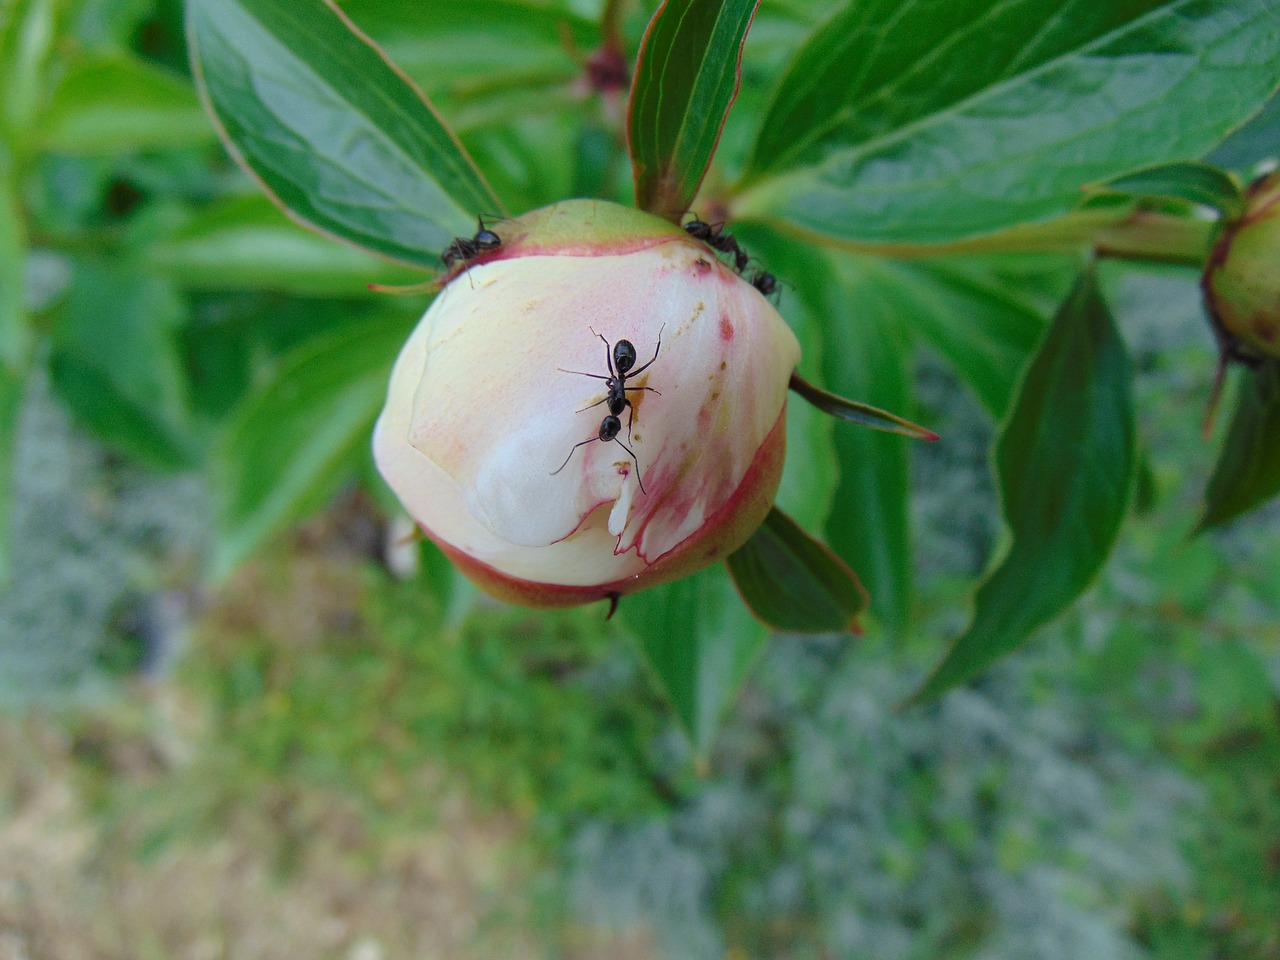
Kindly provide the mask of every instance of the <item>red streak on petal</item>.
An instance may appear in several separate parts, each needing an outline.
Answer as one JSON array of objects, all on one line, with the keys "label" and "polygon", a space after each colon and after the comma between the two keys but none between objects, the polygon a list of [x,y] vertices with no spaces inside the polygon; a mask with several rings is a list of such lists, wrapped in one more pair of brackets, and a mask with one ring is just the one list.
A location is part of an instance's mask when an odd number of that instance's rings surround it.
[{"label": "red streak on petal", "polygon": [[734,335],[734,330],[731,322],[728,316],[722,315],[720,322],[720,332],[721,338],[727,342],[732,340]]}]

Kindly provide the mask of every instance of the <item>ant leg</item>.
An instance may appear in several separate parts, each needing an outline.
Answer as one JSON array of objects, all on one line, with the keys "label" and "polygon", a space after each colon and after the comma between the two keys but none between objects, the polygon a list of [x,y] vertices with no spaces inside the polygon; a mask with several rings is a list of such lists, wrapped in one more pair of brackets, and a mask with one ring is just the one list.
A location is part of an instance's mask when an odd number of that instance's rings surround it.
[{"label": "ant leg", "polygon": [[552,476],[556,475],[564,469],[568,464],[574,452],[580,447],[600,438],[593,436],[574,445],[566,459],[559,468],[551,472]]},{"label": "ant leg", "polygon": [[623,400],[624,405],[628,408],[629,415],[627,428],[628,433],[629,440],[631,436],[632,424],[634,416],[634,407],[630,401],[625,398],[624,395]]},{"label": "ant leg", "polygon": [[638,459],[632,450],[624,443],[617,436],[612,439],[619,443],[627,453],[631,456],[636,467],[637,477],[638,484],[641,492],[647,494],[642,481],[641,469],[639,466]]},{"label": "ant leg", "polygon": [[656,360],[660,351],[662,333],[665,329],[665,322],[660,329],[653,358],[637,369],[629,370],[626,377],[629,379],[635,377],[642,372]]},{"label": "ant leg", "polygon": [[662,394],[654,388],[646,386],[630,386],[622,388],[626,391],[644,391],[653,392],[659,396]]},{"label": "ant leg", "polygon": [[605,403],[608,401],[609,397],[606,396],[600,400],[578,409],[576,412],[582,412]]},{"label": "ant leg", "polygon": [[578,371],[570,370],[563,368],[557,368],[558,372],[563,372],[587,376],[590,377],[607,380],[612,378],[602,375]]}]

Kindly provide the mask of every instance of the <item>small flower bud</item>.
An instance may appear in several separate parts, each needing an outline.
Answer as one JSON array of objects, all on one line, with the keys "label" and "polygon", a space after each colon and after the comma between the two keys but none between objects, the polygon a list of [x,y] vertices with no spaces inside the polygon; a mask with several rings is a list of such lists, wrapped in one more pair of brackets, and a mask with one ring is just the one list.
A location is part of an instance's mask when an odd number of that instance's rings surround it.
[{"label": "small flower bud", "polygon": [[1263,355],[1280,356],[1280,170],[1253,182],[1247,192],[1245,213],[1226,226],[1209,259],[1203,279],[1207,308],[1221,338],[1226,356],[1233,359],[1260,359]]},{"label": "small flower bud", "polygon": [[419,525],[470,578],[495,596],[532,606],[565,606],[622,594],[687,575],[740,547],[768,513],[782,471],[786,390],[800,353],[796,338],[766,298],[680,227],[636,210],[596,201],[568,201],[492,226],[502,243],[472,266],[461,262],[402,350],[373,439],[377,467]]}]

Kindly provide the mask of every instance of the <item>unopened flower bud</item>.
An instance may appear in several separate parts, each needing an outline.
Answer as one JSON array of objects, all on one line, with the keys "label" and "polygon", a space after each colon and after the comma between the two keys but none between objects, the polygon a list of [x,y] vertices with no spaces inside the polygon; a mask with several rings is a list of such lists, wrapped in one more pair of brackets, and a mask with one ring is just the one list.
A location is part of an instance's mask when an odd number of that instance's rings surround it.
[{"label": "unopened flower bud", "polygon": [[800,353],[795,337],[766,298],[680,227],[636,210],[596,201],[568,201],[492,226],[502,245],[460,265],[400,352],[373,439],[378,468],[418,524],[470,578],[496,596],[534,606],[570,605],[626,593],[683,576],[727,555],[743,543],[768,513],[783,463],[786,391]]},{"label": "unopened flower bud", "polygon": [[1207,307],[1222,338],[1227,355],[1236,359],[1260,359],[1263,355],[1280,356],[1280,170],[1254,182],[1247,190],[1245,213],[1226,226],[1210,257],[1203,280]]}]

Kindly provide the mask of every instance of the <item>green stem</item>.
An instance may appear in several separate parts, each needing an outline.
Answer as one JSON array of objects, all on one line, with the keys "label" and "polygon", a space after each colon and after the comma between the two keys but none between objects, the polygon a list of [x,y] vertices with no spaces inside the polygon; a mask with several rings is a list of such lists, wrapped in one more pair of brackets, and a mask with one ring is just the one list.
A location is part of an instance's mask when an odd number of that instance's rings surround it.
[{"label": "green stem", "polygon": [[1126,208],[1080,210],[1051,221],[1017,226],[995,233],[941,244],[867,243],[836,238],[784,222],[765,218],[761,220],[775,230],[815,246],[902,259],[919,259],[958,254],[989,253],[1018,253],[1093,250],[1098,256],[1202,266],[1208,256],[1217,222]]}]

